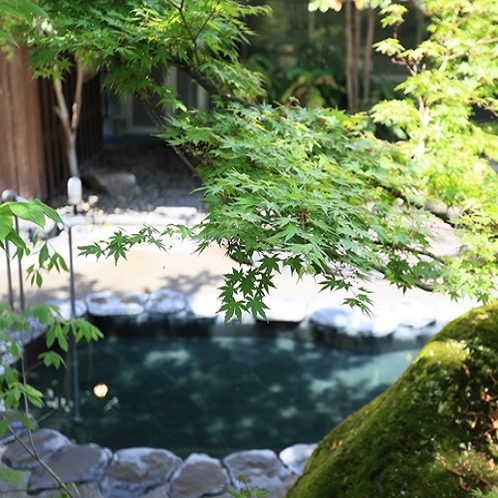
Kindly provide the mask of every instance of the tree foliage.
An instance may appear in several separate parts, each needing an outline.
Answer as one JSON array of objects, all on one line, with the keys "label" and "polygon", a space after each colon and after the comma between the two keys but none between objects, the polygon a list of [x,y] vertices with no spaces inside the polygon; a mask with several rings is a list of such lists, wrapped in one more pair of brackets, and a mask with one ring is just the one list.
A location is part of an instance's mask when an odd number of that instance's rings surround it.
[{"label": "tree foliage", "polygon": [[[35,48],[33,62],[41,68],[48,52],[64,69],[72,63],[67,51],[74,57],[107,70],[107,82],[121,94],[134,93],[148,100],[153,94],[179,112],[169,119],[155,120],[166,130],[163,136],[187,156],[194,158],[209,208],[208,218],[193,231],[201,250],[212,242],[221,243],[242,267],[228,277],[222,292],[226,314],[239,316],[244,309],[261,313],[261,300],[271,286],[272,276],[286,266],[299,275],[308,272],[320,275],[326,288],[350,288],[353,282],[371,277],[372,271],[379,271],[403,290],[415,286],[484,298],[491,292],[496,265],[494,248],[486,242],[497,217],[491,209],[482,210],[484,203],[491,207],[490,194],[496,187],[496,179],[486,162],[493,149],[491,140],[458,109],[458,89],[469,93],[468,106],[484,99],[489,107],[494,81],[492,73],[480,79],[487,94],[475,92],[472,84],[457,86],[466,62],[454,58],[441,69],[421,68],[415,80],[408,79],[403,87],[409,94],[417,83],[433,102],[447,99],[445,116],[434,110],[436,128],[426,129],[415,98],[378,105],[372,115],[377,120],[404,130],[407,139],[394,145],[379,141],[368,132],[366,115],[347,116],[333,110],[307,110],[258,104],[263,98],[258,75],[247,70],[238,60],[238,46],[251,34],[243,23],[243,15],[262,13],[262,9],[243,6],[239,2],[207,0],[203,2],[128,2],[93,4],[91,9],[74,1],[67,12],[52,1],[51,19],[56,19]],[[456,257],[431,254],[430,203],[436,201],[459,207],[461,234],[472,234]],[[166,71],[173,65],[185,70],[211,93],[213,109],[209,114],[185,109],[171,88],[157,83],[150,75],[156,66]],[[464,34],[470,40],[491,27],[483,14],[473,24],[473,33],[462,31],[461,22],[442,13],[443,25],[454,43]],[[412,59],[422,51],[441,46],[440,31],[431,24],[432,38],[408,54]],[[472,144],[458,139],[459,130],[472,130]],[[424,150],[413,145],[422,132],[426,138]],[[450,158],[458,156],[466,159],[450,171]],[[488,51],[486,58],[494,61],[490,44],[482,43]],[[369,302],[362,294],[352,300],[358,304]],[[464,8],[458,15],[468,17]]]},{"label": "tree foliage", "polygon": [[[377,140],[363,129],[364,122],[361,116],[347,116],[341,111],[326,109],[312,111],[297,107],[276,109],[269,106],[246,108],[234,105],[214,121],[211,115],[199,112],[173,121],[174,131],[181,139],[168,138],[172,144],[195,144],[202,149],[202,164],[200,168],[206,200],[209,204],[208,216],[200,225],[196,236],[201,250],[214,242],[225,246],[229,255],[243,267],[229,275],[223,290],[225,312],[240,316],[241,310],[234,297],[243,295],[247,311],[254,311],[271,284],[271,275],[286,267],[299,276],[308,273],[320,275],[325,289],[350,289],[376,272],[382,272],[389,280],[404,289],[417,285],[430,286],[442,260],[430,252],[427,234],[423,226],[424,215],[414,219],[412,207],[395,202],[395,195],[404,192],[403,171],[396,148]],[[362,292],[353,302],[362,305],[369,303],[366,294]]]},{"label": "tree foliage", "polygon": [[[56,66],[59,76],[74,65],[75,61],[81,61],[85,67],[96,67],[106,71],[106,85],[121,94],[134,94],[149,102],[153,94],[158,96],[162,105],[172,105],[174,109],[181,104],[171,88],[152,79],[152,70],[159,69],[166,75],[171,66],[182,69],[214,95],[248,101],[262,94],[259,77],[249,71],[240,63],[238,48],[253,34],[243,21],[245,17],[269,12],[265,7],[252,7],[234,0],[180,0],[144,1],[130,0],[105,2],[101,0],[89,4],[83,0],[71,2],[57,0],[41,3],[49,15],[49,21],[42,21],[37,31],[32,34],[32,64],[38,75],[52,77]],[[162,117],[157,117],[159,126],[165,126]]]},{"label": "tree foliage", "polygon": [[453,288],[463,288],[477,275],[494,274],[498,249],[495,234],[498,211],[494,199],[496,188],[496,175],[489,165],[489,160],[498,160],[498,140],[496,134],[487,132],[476,121],[476,116],[485,114],[496,119],[498,108],[498,5],[489,0],[452,2],[444,0],[418,2],[420,7],[429,15],[428,38],[415,48],[406,48],[397,36],[397,28],[403,21],[405,7],[396,3],[384,10],[384,25],[393,30],[393,36],[379,43],[377,49],[405,67],[409,77],[397,87],[407,98],[378,103],[372,110],[373,119],[396,130],[400,139],[399,145],[410,162],[412,188],[410,197],[450,218],[461,236],[462,246],[460,257],[452,260],[449,266],[458,271],[464,268],[468,273],[461,274],[453,283]]},{"label": "tree foliage", "polygon": [[[23,336],[30,333],[37,328],[46,330],[46,340],[47,352],[42,353],[40,357],[46,366],[59,366],[64,363],[60,354],[52,350],[55,346],[64,352],[68,352],[70,335],[74,334],[75,339],[90,341],[101,337],[101,333],[94,327],[82,319],[70,321],[64,319],[57,307],[50,305],[35,305],[17,314],[9,305],[0,302],[0,340],[3,346],[0,361],[2,372],[0,379],[0,402],[5,409],[24,408],[24,395],[27,402],[37,406],[42,405],[42,394],[28,384],[19,375],[15,362],[22,359],[23,343]],[[36,237],[32,244],[22,238],[17,231],[14,221],[14,216],[44,228],[47,218],[59,223],[63,223],[57,212],[39,201],[29,202],[8,201],[0,204],[0,247],[4,250],[15,248],[13,258],[23,260],[29,255],[36,261],[27,269],[33,284],[42,286],[44,273],[52,270],[67,271],[68,269],[62,256],[50,249],[47,241],[39,241]],[[4,433],[0,430],[0,436]]]},{"label": "tree foliage", "polygon": [[0,42],[5,41],[16,46],[17,43],[10,29],[13,21],[20,21],[25,25],[31,23],[36,15],[42,18],[46,17],[46,13],[35,2],[28,0],[0,0]]},{"label": "tree foliage", "polygon": [[[285,266],[300,276],[307,271],[320,276],[326,289],[351,288],[352,283],[370,278],[377,271],[404,290],[414,286],[486,299],[494,287],[497,248],[494,233],[497,217],[494,199],[498,179],[488,166],[488,160],[496,155],[496,145],[488,134],[470,120],[477,105],[496,112],[496,5],[490,0],[480,2],[436,0],[418,3],[430,16],[427,41],[409,50],[394,36],[377,47],[413,73],[400,87],[408,98],[379,104],[371,113],[373,119],[401,133],[398,143],[381,142],[368,132],[369,116],[360,114],[349,116],[331,109],[304,110],[298,107],[273,107],[265,104],[260,75],[246,69],[239,59],[239,48],[252,34],[243,22],[246,15],[267,13],[267,9],[229,0],[91,2],[65,2],[61,0],[44,4],[51,20],[41,22],[41,36],[34,37],[33,62],[39,74],[52,74],[54,60],[62,72],[77,60],[107,72],[106,83],[120,94],[132,93],[152,102],[152,96],[176,111],[168,118],[154,114],[157,123],[163,130],[162,136],[191,160],[203,182],[202,190],[209,207],[208,217],[191,232],[201,250],[211,243],[222,244],[241,267],[226,277],[222,308],[228,315],[240,316],[244,309],[258,314],[265,310],[261,300],[271,287],[273,275]],[[187,110],[172,89],[151,77],[155,67],[166,73],[172,66],[184,70],[211,94],[211,113]],[[463,239],[457,255],[434,254],[431,250],[433,216],[450,219]],[[402,21],[403,5],[394,3],[385,9],[385,27],[394,28]],[[362,292],[352,299],[353,304],[368,305],[368,298]],[[107,245],[118,256],[119,239]],[[99,252],[95,247],[84,249],[84,253]]]},{"label": "tree foliage", "polygon": [[[82,318],[66,319],[55,305],[45,304],[36,304],[17,314],[8,303],[0,303],[0,404],[3,413],[0,422],[0,437],[6,435],[18,437],[11,425],[13,418],[19,419],[29,431],[36,428],[30,414],[31,407],[40,407],[44,405],[44,394],[28,382],[24,346],[38,333],[44,333],[46,350],[39,354],[40,361],[47,367],[59,367],[65,364],[63,355],[69,351],[70,341],[92,341],[101,338],[102,334],[98,329]],[[53,270],[67,270],[65,262],[59,254],[51,251],[46,241],[40,242],[36,238],[32,244],[27,243],[17,232],[14,217],[28,221],[43,229],[47,219],[63,223],[57,212],[39,201],[30,202],[22,202],[10,201],[0,204],[0,247],[10,255],[10,247],[15,249],[13,257],[22,260],[27,256],[33,257],[36,262],[27,269],[33,282],[41,287],[43,280],[43,272]],[[28,444],[26,449],[53,478],[58,485],[64,492],[63,496],[75,496],[70,489],[47,465],[38,455],[35,449]],[[1,478],[16,485],[15,471],[11,472],[1,473]]]}]

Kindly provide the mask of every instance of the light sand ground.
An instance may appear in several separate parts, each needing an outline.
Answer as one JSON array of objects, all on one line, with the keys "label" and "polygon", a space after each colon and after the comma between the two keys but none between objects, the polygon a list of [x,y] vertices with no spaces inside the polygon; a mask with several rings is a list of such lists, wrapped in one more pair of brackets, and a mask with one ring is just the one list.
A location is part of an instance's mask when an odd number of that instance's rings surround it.
[{"label": "light sand ground", "polygon": [[[116,265],[113,260],[79,256],[78,246],[90,244],[95,241],[105,239],[118,229],[134,233],[144,222],[160,227],[171,221],[178,220],[179,211],[165,210],[162,215],[153,217],[149,215],[128,215],[117,218],[111,216],[97,220],[81,216],[73,217],[72,240],[76,299],[83,299],[90,293],[106,290],[115,291],[132,291],[138,293],[147,293],[163,287],[168,287],[190,295],[200,294],[219,295],[218,287],[223,283],[223,274],[231,270],[233,263],[220,247],[211,247],[200,254],[195,253],[195,246],[187,242],[173,241],[168,253],[151,246],[136,247],[128,253],[126,260],[122,260]],[[276,288],[271,295],[301,300],[312,310],[323,306],[340,304],[347,295],[343,292],[322,292],[314,277],[307,276],[299,281],[287,274],[277,276],[275,280]],[[394,287],[382,280],[376,280],[366,285],[372,292],[371,296],[377,309],[393,306],[400,302],[427,303],[431,305],[448,304],[448,296],[433,295],[418,289],[411,290],[404,295]],[[56,299],[69,299],[69,274],[53,272],[44,277],[43,287],[39,289],[24,282],[26,305]],[[454,235],[449,227],[440,225],[434,245],[438,252],[447,254],[453,252],[457,246]],[[4,255],[0,253],[0,301],[8,301],[7,263]],[[50,240],[51,245],[69,261],[69,249],[68,230]],[[17,307],[19,292],[19,277],[15,260],[11,265],[14,293]],[[463,312],[469,308],[469,301],[454,305]],[[195,222],[201,215],[189,210],[190,221]],[[23,264],[23,277],[26,277],[25,270],[33,260],[29,257]]]}]

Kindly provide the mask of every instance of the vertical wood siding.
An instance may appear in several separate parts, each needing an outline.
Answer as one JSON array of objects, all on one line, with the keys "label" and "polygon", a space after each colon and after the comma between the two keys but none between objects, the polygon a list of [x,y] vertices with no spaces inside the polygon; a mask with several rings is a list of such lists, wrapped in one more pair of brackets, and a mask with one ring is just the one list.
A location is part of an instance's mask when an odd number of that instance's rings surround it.
[{"label": "vertical wood siding", "polygon": [[28,68],[28,56],[26,50],[15,49],[14,59],[7,61],[5,55],[0,53],[0,191],[9,188],[14,188],[19,194],[28,198],[46,196],[48,192],[44,176],[43,146],[41,140],[41,121],[38,88]]},{"label": "vertical wood siding", "polygon": [[[22,196],[28,198],[40,198],[44,200],[65,188],[65,183],[69,176],[61,125],[54,111],[55,97],[51,82],[44,80],[34,81],[28,66],[28,52],[24,49],[16,50],[13,60],[8,62],[4,55],[0,53],[0,192],[7,188],[13,188]],[[80,165],[96,156],[102,150],[103,144],[100,80],[98,75],[84,85],[83,91],[82,108],[78,138],[77,148]],[[64,83],[67,101],[71,103],[74,78],[71,74]]]}]

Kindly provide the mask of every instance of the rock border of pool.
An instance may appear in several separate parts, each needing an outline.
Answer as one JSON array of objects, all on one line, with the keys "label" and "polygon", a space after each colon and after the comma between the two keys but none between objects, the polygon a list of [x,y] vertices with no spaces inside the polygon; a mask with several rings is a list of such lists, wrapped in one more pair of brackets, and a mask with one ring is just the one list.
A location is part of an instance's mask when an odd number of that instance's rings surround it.
[{"label": "rock border of pool", "polygon": [[[192,453],[185,460],[166,449],[145,447],[127,448],[112,452],[95,444],[75,444],[61,433],[52,429],[37,429],[28,436],[19,422],[14,426],[24,444],[34,442],[37,453],[65,483],[73,482],[78,485],[80,496],[84,498],[133,497],[160,498],[180,498],[210,496],[228,498],[230,490],[256,486],[269,491],[271,497],[282,497],[302,472],[315,444],[297,443],[277,453],[269,449],[251,449],[231,453],[221,460],[202,453]],[[368,317],[343,306],[330,306],[307,312],[311,308],[302,298],[276,297],[270,300],[266,320],[257,321],[250,317],[244,317],[244,322],[251,324],[259,322],[266,332],[277,333],[282,322],[293,323],[290,329],[293,339],[322,341],[335,347],[361,352],[361,344],[367,342],[369,350],[376,346],[381,351],[408,347],[415,341],[425,341],[449,321],[462,313],[461,307],[445,310],[432,308],[425,303],[407,302],[397,303],[397,311],[391,310]],[[147,294],[103,291],[92,293],[74,303],[77,316],[86,316],[95,323],[110,321],[126,332],[128,326],[132,328],[138,323],[148,323],[148,330],[153,332],[154,327],[163,334],[199,331],[195,326],[200,325],[211,334],[220,329],[225,333],[235,333],[228,325],[220,326],[224,322],[218,311],[220,302],[212,296],[188,296],[170,288],[162,288]],[[0,455],[4,465],[22,471],[22,487],[41,491],[36,496],[43,498],[51,493],[56,486],[53,479],[32,455],[28,454],[19,439],[0,439]],[[58,301],[63,316],[71,315],[72,304],[68,301]],[[19,498],[29,496],[24,492],[11,492],[7,496]]]},{"label": "rock border of pool", "polygon": [[0,451],[3,463],[13,469],[21,471],[21,482],[11,488],[4,482],[0,484],[0,491],[5,492],[19,488],[30,489],[29,495],[22,491],[10,491],[7,496],[19,498],[30,496],[48,497],[59,486],[36,458],[26,452],[24,446],[33,444],[39,456],[65,484],[74,483],[78,486],[79,496],[85,498],[127,498],[140,496],[146,498],[181,498],[211,496],[227,498],[230,490],[237,490],[243,487],[258,487],[269,491],[270,496],[282,497],[302,472],[305,464],[314,448],[315,444],[296,444],[284,449],[278,455],[270,449],[256,449],[231,453],[221,460],[202,453],[192,453],[184,460],[166,449],[143,447],[128,448],[112,452],[95,444],[75,444],[62,434],[52,429],[38,429],[28,435],[21,424],[16,423],[19,439],[11,437],[0,441]]}]

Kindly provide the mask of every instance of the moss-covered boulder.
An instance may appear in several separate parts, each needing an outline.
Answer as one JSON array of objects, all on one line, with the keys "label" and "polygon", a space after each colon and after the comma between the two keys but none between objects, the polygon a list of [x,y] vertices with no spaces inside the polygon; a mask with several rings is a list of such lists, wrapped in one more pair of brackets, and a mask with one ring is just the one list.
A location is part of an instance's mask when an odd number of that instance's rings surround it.
[{"label": "moss-covered boulder", "polygon": [[334,498],[443,497],[455,498],[472,495],[473,490],[486,493],[498,484],[498,301],[488,306],[474,309],[448,325],[429,342],[399,380],[375,400],[350,416],[323,439],[311,457],[304,473],[287,495],[288,498]]}]

